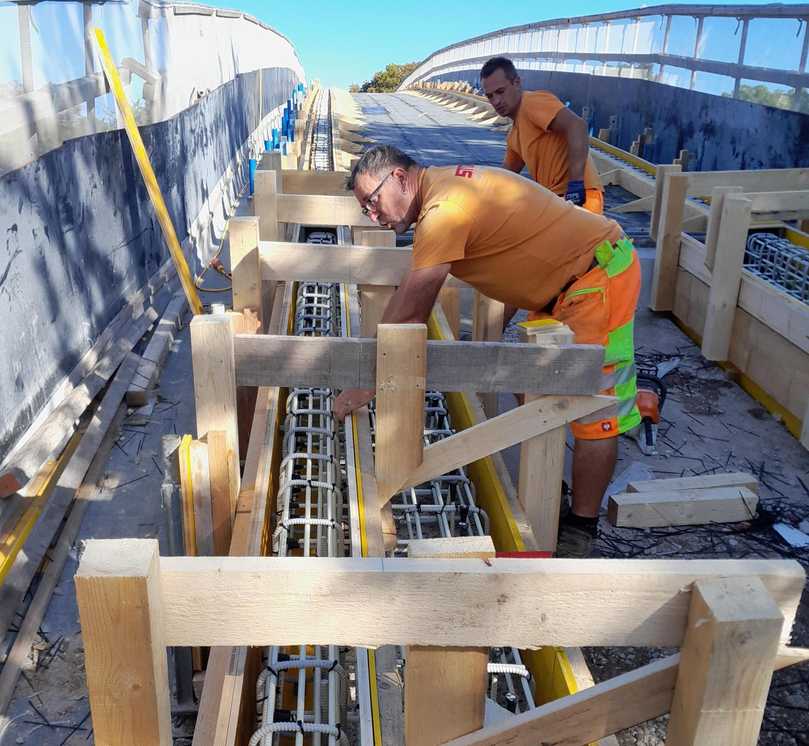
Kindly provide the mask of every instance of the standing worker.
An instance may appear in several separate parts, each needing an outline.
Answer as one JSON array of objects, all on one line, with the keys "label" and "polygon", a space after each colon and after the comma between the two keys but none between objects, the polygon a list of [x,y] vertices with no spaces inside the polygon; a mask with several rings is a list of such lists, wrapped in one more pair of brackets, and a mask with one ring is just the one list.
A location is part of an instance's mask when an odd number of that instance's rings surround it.
[{"label": "standing worker", "polygon": [[[450,272],[495,300],[537,313],[551,305],[553,317],[572,328],[578,343],[604,345],[605,354],[601,391],[619,400],[608,409],[571,424],[575,438],[571,511],[561,519],[557,556],[588,557],[596,534],[601,499],[612,477],[617,457],[618,436],[641,422],[636,403],[633,327],[640,286],[640,269],[637,254],[617,223],[572,205],[541,186],[506,170],[476,166],[423,167],[394,146],[377,146],[367,151],[354,167],[348,182],[364,213],[380,225],[402,235],[415,223],[412,266],[387,305],[380,323],[426,323],[442,285]],[[345,390],[335,399],[334,413],[341,418],[373,399],[374,390]]]},{"label": "standing worker", "polygon": [[558,97],[547,91],[523,92],[520,78],[512,61],[505,57],[494,57],[485,63],[480,72],[481,84],[485,94],[499,116],[510,118],[514,122],[508,136],[503,168],[519,174],[526,165],[533,180],[565,199],[594,213],[603,214],[603,190],[597,171],[589,155],[589,139],[586,122],[565,106]]}]

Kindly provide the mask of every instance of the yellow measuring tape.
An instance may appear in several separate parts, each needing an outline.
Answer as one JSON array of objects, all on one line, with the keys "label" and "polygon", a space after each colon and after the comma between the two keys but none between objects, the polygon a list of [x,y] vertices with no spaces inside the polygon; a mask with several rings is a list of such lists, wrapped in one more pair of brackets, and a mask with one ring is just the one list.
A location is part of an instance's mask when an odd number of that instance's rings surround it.
[{"label": "yellow measuring tape", "polygon": [[140,134],[132,109],[125,92],[116,66],[112,58],[103,33],[100,28],[95,28],[94,33],[104,72],[121,114],[128,137],[167,244],[177,271],[189,305],[194,314],[201,314],[203,309],[188,266],[178,240],[158,183]]}]

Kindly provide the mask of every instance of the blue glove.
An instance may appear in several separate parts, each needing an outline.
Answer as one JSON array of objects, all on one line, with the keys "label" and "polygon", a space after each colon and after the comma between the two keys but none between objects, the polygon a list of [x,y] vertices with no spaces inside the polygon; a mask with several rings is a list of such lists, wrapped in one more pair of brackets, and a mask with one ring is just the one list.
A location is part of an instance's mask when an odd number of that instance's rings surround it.
[{"label": "blue glove", "polygon": [[585,201],[585,189],[583,181],[579,180],[569,181],[564,199],[578,206],[583,206]]}]

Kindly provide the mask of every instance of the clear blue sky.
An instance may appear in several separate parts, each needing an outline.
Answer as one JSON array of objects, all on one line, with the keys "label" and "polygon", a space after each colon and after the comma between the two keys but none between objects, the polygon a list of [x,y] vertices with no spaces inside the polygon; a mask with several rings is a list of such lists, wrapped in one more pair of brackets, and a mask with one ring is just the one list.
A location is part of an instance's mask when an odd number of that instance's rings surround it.
[{"label": "clear blue sky", "polygon": [[[309,79],[319,78],[324,85],[346,87],[355,82],[362,83],[390,62],[402,63],[421,60],[436,49],[466,38],[509,26],[562,17],[567,17],[637,8],[641,3],[616,0],[569,0],[560,4],[523,0],[427,0],[350,0],[342,2],[331,0],[307,0],[303,2],[270,2],[266,0],[200,0],[206,4],[247,12],[271,25],[289,37],[296,47]],[[717,4],[734,4],[736,0],[720,0]]]}]

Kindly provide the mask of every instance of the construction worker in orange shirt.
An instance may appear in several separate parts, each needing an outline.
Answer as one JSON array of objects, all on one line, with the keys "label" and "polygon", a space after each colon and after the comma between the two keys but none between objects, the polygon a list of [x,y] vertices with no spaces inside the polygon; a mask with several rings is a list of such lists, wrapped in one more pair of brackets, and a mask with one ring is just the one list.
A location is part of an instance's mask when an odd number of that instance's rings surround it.
[{"label": "construction worker in orange shirt", "polygon": [[[617,223],[577,207],[540,185],[504,169],[467,165],[425,168],[394,146],[377,146],[367,151],[354,167],[348,183],[365,214],[380,225],[401,234],[415,224],[412,265],[384,311],[381,323],[426,323],[442,285],[450,272],[493,299],[538,314],[550,306],[553,317],[571,328],[578,343],[604,345],[605,353],[601,391],[618,399],[610,408],[573,423],[574,447],[571,509],[560,524],[557,556],[588,557],[596,534],[601,499],[612,477],[617,455],[617,436],[639,424],[633,342],[634,317],[640,288],[640,268],[637,254]],[[374,390],[345,390],[335,399],[334,412],[340,418],[371,401]]]},{"label": "construction worker in orange shirt", "polygon": [[505,57],[494,57],[484,64],[480,73],[481,84],[485,94],[499,116],[511,119],[513,124],[508,136],[503,168],[520,173],[525,166],[535,181],[565,199],[592,212],[603,214],[603,189],[596,169],[589,155],[589,139],[586,122],[565,106],[558,97],[547,91],[523,91],[520,78],[512,61]]}]

